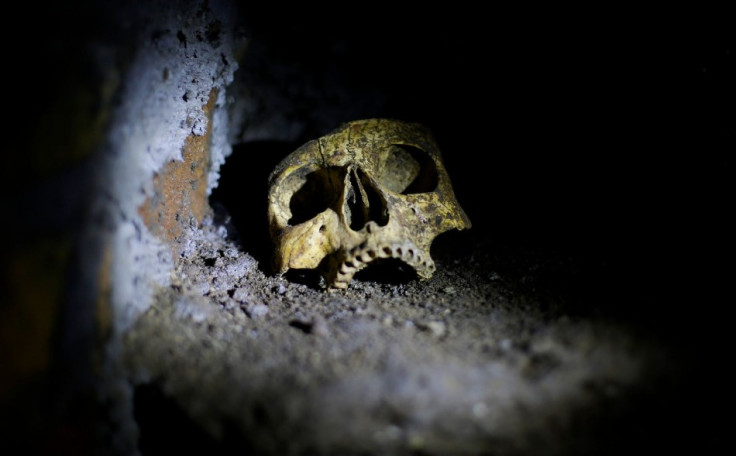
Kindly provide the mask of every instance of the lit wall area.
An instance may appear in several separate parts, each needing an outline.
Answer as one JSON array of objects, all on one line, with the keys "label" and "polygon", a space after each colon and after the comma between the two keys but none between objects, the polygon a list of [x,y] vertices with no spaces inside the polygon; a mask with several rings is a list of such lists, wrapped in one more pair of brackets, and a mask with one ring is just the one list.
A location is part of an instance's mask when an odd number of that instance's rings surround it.
[{"label": "lit wall area", "polygon": [[121,0],[60,5],[18,13],[37,41],[8,51],[14,66],[5,110],[20,121],[1,160],[4,251],[0,259],[0,430],[12,454],[158,455],[175,453],[282,455],[609,455],[670,452],[715,453],[726,447],[726,425],[718,416],[725,393],[726,289],[732,274],[733,115],[734,49],[717,14],[688,13],[670,21],[637,12],[534,10],[518,7],[437,7],[277,5],[232,0],[134,1]]}]

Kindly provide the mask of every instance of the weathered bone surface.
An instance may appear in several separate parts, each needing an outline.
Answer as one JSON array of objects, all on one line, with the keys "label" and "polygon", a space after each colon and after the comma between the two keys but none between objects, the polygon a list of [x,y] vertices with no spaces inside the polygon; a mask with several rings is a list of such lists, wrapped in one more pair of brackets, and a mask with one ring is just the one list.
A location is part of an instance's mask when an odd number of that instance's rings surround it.
[{"label": "weathered bone surface", "polygon": [[282,274],[291,269],[318,269],[325,277],[330,289],[346,288],[356,272],[372,262],[389,258],[399,259],[413,268],[421,279],[431,278],[436,266],[430,256],[430,246],[437,235],[451,229],[467,229],[472,225],[456,199],[437,144],[428,129],[418,124],[386,119],[369,119],[346,123],[326,136],[308,142],[285,158],[272,173],[269,180],[269,203],[268,212],[270,233],[275,245],[275,269]]}]

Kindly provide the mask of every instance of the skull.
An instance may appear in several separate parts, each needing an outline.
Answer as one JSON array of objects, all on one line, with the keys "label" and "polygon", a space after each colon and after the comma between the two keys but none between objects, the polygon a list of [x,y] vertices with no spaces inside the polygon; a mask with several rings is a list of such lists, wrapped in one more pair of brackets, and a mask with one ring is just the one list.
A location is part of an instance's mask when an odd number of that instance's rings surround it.
[{"label": "skull", "polygon": [[438,148],[429,131],[419,124],[383,119],[369,119],[346,123],[326,136],[308,142],[282,160],[270,176],[268,210],[270,233],[275,245],[274,267],[280,275],[291,269],[318,269],[325,278],[330,289],[345,289],[357,271],[374,261],[389,258],[399,259],[414,269],[420,279],[431,278],[436,266],[430,256],[430,246],[437,235],[448,230],[470,228],[470,221],[456,200]]}]

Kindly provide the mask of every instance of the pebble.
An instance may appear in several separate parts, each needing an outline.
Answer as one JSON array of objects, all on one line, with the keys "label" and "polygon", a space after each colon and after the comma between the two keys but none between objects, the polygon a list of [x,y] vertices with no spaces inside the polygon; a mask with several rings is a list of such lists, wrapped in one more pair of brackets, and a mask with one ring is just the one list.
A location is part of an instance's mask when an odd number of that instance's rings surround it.
[{"label": "pebble", "polygon": [[199,294],[203,296],[208,294],[210,291],[211,284],[209,282],[205,281],[200,281],[192,284],[192,289],[194,292]]},{"label": "pebble", "polygon": [[257,318],[265,316],[269,311],[268,306],[267,306],[263,304],[256,304],[254,305],[249,307],[248,312],[252,319],[253,318]]},{"label": "pebble", "polygon": [[422,327],[430,332],[437,337],[442,337],[446,332],[446,323],[439,321],[428,321],[430,322],[423,323]]},{"label": "pebble", "polygon": [[234,292],[232,296],[234,300],[242,303],[247,301],[250,296],[250,295],[246,288],[237,288]]}]

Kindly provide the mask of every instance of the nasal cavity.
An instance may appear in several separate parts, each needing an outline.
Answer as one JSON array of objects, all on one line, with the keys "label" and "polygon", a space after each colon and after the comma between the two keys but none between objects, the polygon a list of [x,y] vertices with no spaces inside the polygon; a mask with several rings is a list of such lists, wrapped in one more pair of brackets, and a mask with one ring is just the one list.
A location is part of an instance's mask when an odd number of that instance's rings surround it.
[{"label": "nasal cavity", "polygon": [[387,205],[374,185],[368,177],[360,168],[350,171],[346,193],[345,205],[344,212],[347,218],[350,228],[355,231],[361,230],[368,222],[372,221],[376,223],[380,226],[385,226],[388,222],[388,210]]}]

